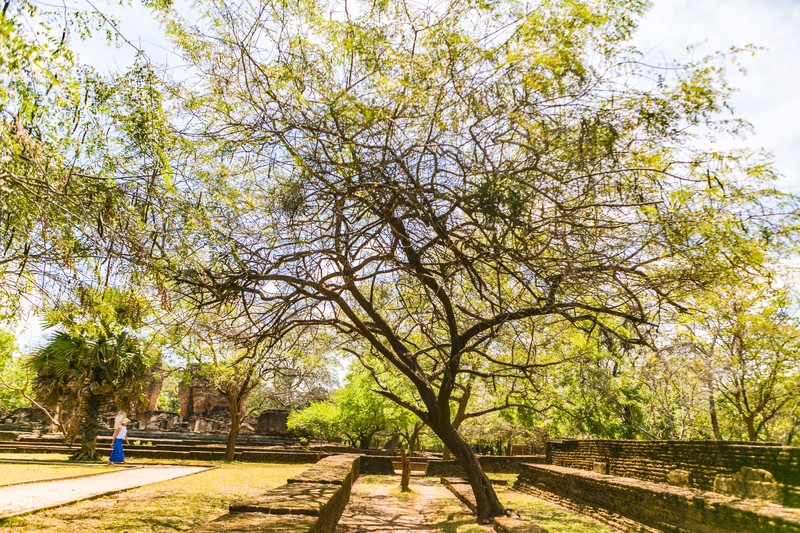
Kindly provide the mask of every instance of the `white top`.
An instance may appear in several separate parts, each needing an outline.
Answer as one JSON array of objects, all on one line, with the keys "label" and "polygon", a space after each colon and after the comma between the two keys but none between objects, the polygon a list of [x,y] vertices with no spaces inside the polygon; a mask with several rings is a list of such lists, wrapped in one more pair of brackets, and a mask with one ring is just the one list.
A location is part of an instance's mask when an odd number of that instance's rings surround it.
[{"label": "white top", "polygon": [[121,425],[118,429],[118,430],[117,434],[115,438],[118,439],[125,439],[127,435],[127,426],[125,425]]}]

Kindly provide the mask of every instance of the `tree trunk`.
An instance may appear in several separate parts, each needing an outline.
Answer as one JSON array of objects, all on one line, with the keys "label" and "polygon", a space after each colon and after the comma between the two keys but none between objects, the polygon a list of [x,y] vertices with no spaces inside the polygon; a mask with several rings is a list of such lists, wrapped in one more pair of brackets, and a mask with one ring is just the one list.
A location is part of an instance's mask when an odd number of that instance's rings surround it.
[{"label": "tree trunk", "polygon": [[442,459],[445,460],[451,460],[452,458],[452,454],[449,449],[446,445],[443,445]]},{"label": "tree trunk", "polygon": [[784,444],[786,446],[791,446],[798,425],[796,421],[793,421],[792,427],[791,428],[787,435],[786,440]]},{"label": "tree trunk", "polygon": [[90,393],[85,403],[84,416],[81,426],[81,448],[77,453],[70,457],[70,460],[83,461],[97,461],[100,457],[96,449],[99,421],[99,415],[101,400],[99,396]]},{"label": "tree trunk", "polygon": [[229,401],[229,406],[231,421],[231,425],[227,440],[226,450],[223,459],[225,461],[232,461],[235,459],[236,447],[236,442],[240,431],[241,421],[241,414],[239,406],[239,402],[235,399],[231,398]]},{"label": "tree trunk", "polygon": [[401,491],[405,492],[409,491],[410,475],[410,460],[407,456],[403,447],[400,448],[401,470]]},{"label": "tree trunk", "polygon": [[709,392],[708,400],[709,404],[709,412],[712,428],[714,435],[715,440],[723,440],[722,437],[719,426],[716,409],[716,402],[713,393]]},{"label": "tree trunk", "polygon": [[448,422],[432,429],[463,467],[474,494],[477,506],[477,518],[480,523],[487,523],[492,517],[505,515],[506,509],[499,500],[488,478],[484,472],[475,454],[460,434]]},{"label": "tree trunk", "polygon": [[359,440],[358,441],[358,445],[359,449],[366,450],[368,450],[371,444],[372,439],[372,435],[367,435],[365,436],[361,436]]},{"label": "tree trunk", "polygon": [[419,435],[422,424],[418,423],[414,425],[414,430],[409,438],[408,443],[409,452],[418,451],[420,450],[419,442]]},{"label": "tree trunk", "polygon": [[755,427],[754,416],[750,417],[745,417],[744,421],[746,425],[748,436],[748,440],[755,443],[758,439],[758,433]]}]

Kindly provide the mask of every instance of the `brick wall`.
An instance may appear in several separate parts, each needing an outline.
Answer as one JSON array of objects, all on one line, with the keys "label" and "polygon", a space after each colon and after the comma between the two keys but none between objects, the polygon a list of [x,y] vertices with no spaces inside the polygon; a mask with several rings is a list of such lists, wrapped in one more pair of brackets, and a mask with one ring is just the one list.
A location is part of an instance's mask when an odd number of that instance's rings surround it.
[{"label": "brick wall", "polygon": [[615,530],[627,532],[708,533],[800,533],[800,511],[783,507],[759,500],[745,500],[687,488],[670,486],[647,481],[601,474],[554,465],[524,465],[514,487],[516,490],[559,503],[573,510],[593,517],[612,526]]},{"label": "brick wall", "polygon": [[[491,456],[490,455],[477,457],[485,473],[509,473],[514,474],[519,472],[519,466],[524,463],[541,463],[545,462],[545,457],[538,455],[516,456]],[[429,460],[426,472],[426,476],[442,477],[463,477],[466,475],[464,469],[457,461],[451,460]]]},{"label": "brick wall", "polygon": [[745,466],[769,471],[781,486],[783,503],[789,507],[800,507],[800,447],[788,447],[779,445],[709,441],[647,441],[625,440],[570,440],[561,442],[548,442],[545,446],[546,463],[585,470],[592,470],[595,462],[604,462],[608,464],[608,474],[661,483],[666,483],[669,472],[678,468],[691,472],[694,487],[703,490],[712,490],[715,476],[719,474],[734,474]]}]

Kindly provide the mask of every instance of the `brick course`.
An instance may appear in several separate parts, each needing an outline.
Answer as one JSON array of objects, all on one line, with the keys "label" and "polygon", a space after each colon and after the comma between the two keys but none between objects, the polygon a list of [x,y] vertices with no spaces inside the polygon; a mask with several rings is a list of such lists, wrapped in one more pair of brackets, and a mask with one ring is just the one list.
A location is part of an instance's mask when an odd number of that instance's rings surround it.
[{"label": "brick course", "polygon": [[621,531],[632,532],[656,531],[675,533],[800,533],[800,510],[787,508],[759,500],[744,500],[714,493],[680,487],[552,465],[524,465],[514,489],[560,503],[567,502],[569,507],[604,521]]},{"label": "brick course", "polygon": [[592,470],[595,462],[608,463],[608,474],[661,483],[668,483],[670,471],[681,470],[691,473],[692,487],[707,491],[713,490],[715,477],[719,474],[734,475],[744,467],[768,470],[780,486],[783,505],[790,507],[800,507],[800,447],[789,447],[769,444],[708,441],[647,441],[625,440],[573,440],[560,442],[548,442],[545,446],[546,463],[585,470]]}]

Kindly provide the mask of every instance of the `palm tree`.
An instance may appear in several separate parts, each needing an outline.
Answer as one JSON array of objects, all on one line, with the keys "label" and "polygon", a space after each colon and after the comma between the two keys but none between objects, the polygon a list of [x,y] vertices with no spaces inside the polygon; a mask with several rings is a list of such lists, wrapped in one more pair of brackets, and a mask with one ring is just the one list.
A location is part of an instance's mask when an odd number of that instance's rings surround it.
[{"label": "palm tree", "polygon": [[130,303],[136,303],[136,296],[107,288],[103,293],[92,290],[91,299],[82,301],[82,313],[60,311],[51,315],[59,326],[66,330],[56,333],[49,343],[28,357],[28,364],[35,374],[34,387],[39,397],[46,406],[53,408],[66,404],[73,405],[81,419],[81,448],[70,460],[97,460],[96,443],[101,409],[112,402],[119,407],[135,405],[141,397],[153,360],[142,348],[139,341],[127,328],[131,325]]}]

